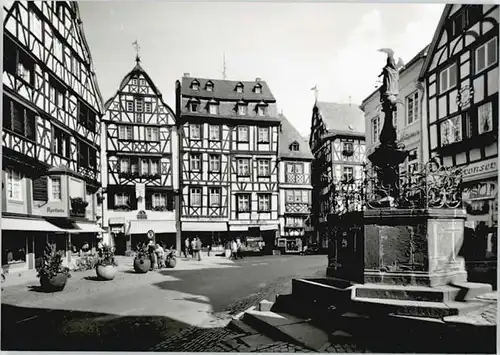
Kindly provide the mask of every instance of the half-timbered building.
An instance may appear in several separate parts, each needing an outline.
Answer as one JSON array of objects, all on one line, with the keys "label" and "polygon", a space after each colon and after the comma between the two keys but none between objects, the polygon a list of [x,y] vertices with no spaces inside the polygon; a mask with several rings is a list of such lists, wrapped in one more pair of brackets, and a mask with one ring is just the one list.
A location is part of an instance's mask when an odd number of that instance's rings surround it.
[{"label": "half-timbered building", "polygon": [[279,193],[280,203],[279,207],[280,227],[280,239],[278,239],[277,247],[287,253],[299,252],[303,250],[303,246],[312,243],[312,233],[313,229],[311,224],[312,198],[311,168],[313,157],[308,142],[284,116],[280,115],[281,122],[279,140]]},{"label": "half-timbered building", "polygon": [[[418,80],[419,74],[426,56],[428,46],[427,46],[399,70],[399,92],[400,104],[397,105],[397,111],[393,122],[396,129],[397,141],[402,144],[409,153],[408,157],[400,166],[400,177],[409,176],[414,172],[417,171],[422,162],[421,125],[422,109],[424,101],[424,90]],[[368,96],[359,107],[364,111],[365,116],[366,138],[365,142],[366,146],[366,156],[369,156],[380,144],[380,135],[384,122],[384,115],[381,107],[379,90],[377,89]],[[368,160],[366,164],[371,164]]]},{"label": "half-timbered building", "polygon": [[363,175],[363,165],[365,161],[365,121],[363,113],[357,105],[322,102],[316,102],[313,108],[312,116],[310,140],[309,142],[314,159],[312,172],[313,198],[313,225],[316,229],[318,246],[323,249],[329,248],[329,240],[333,238],[332,222],[335,216],[346,211],[361,210],[359,201],[350,202],[345,196],[351,196],[351,192],[358,190],[358,184]]},{"label": "half-timbered building", "polygon": [[102,101],[93,70],[91,55],[84,34],[77,2],[23,2],[15,1],[4,5],[2,148],[2,266],[18,270],[35,268],[35,264],[40,261],[46,241],[54,242],[59,250],[64,252],[66,262],[72,262],[72,252],[81,248],[84,243],[93,244],[100,229],[95,225],[97,200],[96,194],[100,186],[100,159],[99,144]]},{"label": "half-timbered building", "polygon": [[[446,5],[430,46],[429,52],[421,71],[420,78],[427,93],[427,113],[423,125],[426,149],[426,156],[438,156],[444,166],[454,166],[463,168],[464,194],[463,198],[468,215],[466,225],[476,231],[476,240],[487,240],[486,252],[497,254],[491,236],[496,233],[498,214],[498,102],[499,78],[498,59],[499,9],[498,5],[468,5],[452,4]],[[486,253],[474,256],[474,258],[484,258]]]},{"label": "half-timbered building", "polygon": [[106,158],[103,167],[103,185],[106,190],[107,200],[104,213],[104,225],[108,228],[110,241],[115,245],[117,254],[128,252],[140,242],[144,241],[149,230],[153,230],[157,242],[162,242],[179,250],[176,237],[177,225],[176,191],[178,187],[177,159],[178,147],[174,113],[163,100],[162,95],[148,74],[141,66],[139,56],[135,66],[122,80],[116,94],[106,102],[104,121],[105,143],[103,147]]},{"label": "half-timbered building", "polygon": [[243,241],[253,241],[262,239],[270,249],[275,245],[278,228],[278,129],[280,122],[277,116],[276,102],[266,82],[259,79],[245,82],[195,78],[186,73],[181,81],[177,81],[176,98],[180,152],[180,166],[182,198],[181,203],[181,226],[183,238],[199,237],[204,245],[211,244],[222,244],[232,238],[239,238]]}]

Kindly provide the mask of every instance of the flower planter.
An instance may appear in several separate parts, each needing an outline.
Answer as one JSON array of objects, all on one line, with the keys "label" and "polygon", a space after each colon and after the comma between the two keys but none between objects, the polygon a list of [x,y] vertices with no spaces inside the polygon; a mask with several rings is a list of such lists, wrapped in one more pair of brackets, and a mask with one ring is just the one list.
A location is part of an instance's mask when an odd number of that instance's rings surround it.
[{"label": "flower planter", "polygon": [[175,268],[176,264],[176,259],[174,258],[168,258],[166,262],[166,267],[169,268]]},{"label": "flower planter", "polygon": [[96,272],[98,279],[104,281],[113,280],[117,274],[117,270],[115,266],[111,265],[104,265],[106,266],[101,265],[97,265],[96,268]]},{"label": "flower planter", "polygon": [[60,273],[52,277],[47,276],[49,275],[42,275],[40,278],[40,282],[42,289],[43,289],[50,292],[55,292],[62,291],[64,288],[66,284],[68,279],[68,275],[64,273]]},{"label": "flower planter", "polygon": [[134,261],[134,269],[136,273],[146,273],[150,270],[151,266],[151,262],[149,259],[141,258],[135,258]]}]

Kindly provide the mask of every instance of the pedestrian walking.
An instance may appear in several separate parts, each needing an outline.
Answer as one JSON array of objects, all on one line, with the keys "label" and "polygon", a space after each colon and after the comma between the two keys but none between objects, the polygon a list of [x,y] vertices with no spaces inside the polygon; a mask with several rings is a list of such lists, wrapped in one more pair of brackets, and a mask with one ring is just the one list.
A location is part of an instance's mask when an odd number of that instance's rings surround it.
[{"label": "pedestrian walking", "polygon": [[156,248],[155,252],[157,257],[158,268],[160,269],[164,267],[165,265],[165,253],[164,249],[160,244],[156,244]]},{"label": "pedestrian walking", "polygon": [[232,259],[236,260],[237,258],[237,253],[238,249],[237,242],[233,239],[231,242],[231,255],[230,259]]},{"label": "pedestrian walking", "polygon": [[148,252],[150,257],[151,265],[150,271],[153,271],[156,267],[157,261],[156,254],[155,252],[156,248],[155,244],[152,239],[150,240],[149,241],[147,246],[148,248]]},{"label": "pedestrian walking", "polygon": [[242,252],[242,246],[243,246],[240,239],[238,237],[236,244],[237,242],[237,258],[243,259]]},{"label": "pedestrian walking", "polygon": [[190,242],[189,238],[187,238],[185,239],[184,248],[184,252],[185,258],[188,258],[188,255],[190,247]]},{"label": "pedestrian walking", "polygon": [[191,247],[190,245],[191,251],[190,253],[193,258],[197,257],[196,256],[196,241],[197,237],[194,237],[191,241]]}]

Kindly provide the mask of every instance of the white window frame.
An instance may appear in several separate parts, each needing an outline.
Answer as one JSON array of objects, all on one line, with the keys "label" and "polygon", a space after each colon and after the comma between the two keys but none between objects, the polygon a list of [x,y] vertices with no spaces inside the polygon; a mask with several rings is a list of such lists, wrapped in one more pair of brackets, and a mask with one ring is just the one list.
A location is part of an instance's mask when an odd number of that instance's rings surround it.
[{"label": "white window frame", "polygon": [[406,124],[409,125],[419,121],[420,117],[420,100],[419,96],[418,91],[416,91],[406,97]]},{"label": "white window frame", "polygon": [[[475,74],[479,73],[487,69],[497,63],[498,59],[498,54],[497,37],[491,39],[487,42],[482,45],[475,50]],[[484,61],[481,63],[479,59],[479,53],[482,49],[484,52]],[[494,45],[494,50],[488,51],[489,47]],[[493,58],[489,58],[489,56],[492,52],[494,56]],[[484,65],[483,67],[479,67],[480,64]]]},{"label": "white window frame", "polygon": [[126,128],[126,139],[129,140],[133,140],[133,127],[131,126],[125,126]]},{"label": "white window frame", "polygon": [[151,168],[150,166],[151,171],[151,175],[155,175],[159,174],[159,172],[160,162],[157,160],[151,160],[150,162]]},{"label": "white window frame", "polygon": [[141,175],[145,175],[149,174],[149,160],[147,159],[141,159],[141,166],[140,171],[141,169]]},{"label": "white window frame", "polygon": [[[121,158],[120,161],[120,172],[123,173],[127,173],[131,171],[131,164],[129,159],[127,158]],[[127,164],[124,164],[125,163]]]},{"label": "white window frame", "polygon": [[[343,179],[344,179],[348,182],[353,180],[354,178],[354,167],[350,166],[343,166],[342,169],[342,175]],[[345,173],[349,171],[352,173],[348,174],[347,174]],[[349,179],[346,177],[350,177]]]},{"label": "white window frame", "polygon": [[206,86],[206,91],[213,92],[214,85],[212,83],[208,83]]},{"label": "white window frame", "polygon": [[192,102],[189,104],[190,112],[197,112],[198,110],[199,103],[197,102]]},{"label": "white window frame", "polygon": [[266,113],[265,107],[261,105],[258,105],[257,108],[257,115],[260,116],[265,116],[265,111]]},{"label": "white window frame", "polygon": [[140,113],[144,112],[144,100],[142,99],[135,99],[135,108],[136,112],[140,112]]},{"label": "white window frame", "polygon": [[[249,127],[247,126],[238,126],[238,142],[244,143],[248,143],[249,141]],[[241,133],[244,132],[246,136],[245,139],[242,139],[243,134]]]},{"label": "white window frame", "polygon": [[190,124],[190,139],[193,140],[200,140],[201,138],[201,125],[199,124]]},{"label": "white window frame", "polygon": [[217,125],[209,125],[209,140],[212,141],[219,141],[220,139],[220,127]]},{"label": "white window frame", "polygon": [[241,93],[243,93],[243,85],[240,84],[236,86],[236,92]]},{"label": "white window frame", "polygon": [[213,154],[209,156],[209,171],[212,172],[220,172],[220,156],[218,155],[213,155]]},{"label": "white window frame", "polygon": [[258,127],[258,143],[269,143],[270,140],[269,127]]},{"label": "white window frame", "polygon": [[290,145],[290,150],[293,151],[299,151],[300,147],[300,146],[298,142],[295,142]]},{"label": "white window frame", "polygon": [[152,103],[150,102],[145,102],[144,104],[144,108],[146,113],[151,113],[152,111]]},{"label": "white window frame", "polygon": [[146,127],[146,140],[149,141],[157,141],[159,140],[158,137],[159,136],[158,131],[159,130],[158,127]]},{"label": "white window frame", "polygon": [[[250,159],[246,158],[238,158],[237,161],[237,175],[240,176],[250,176]],[[245,171],[245,169],[246,170],[246,174]]]},{"label": "white window frame", "polygon": [[[49,177],[48,192],[49,201],[60,201],[62,198],[62,181],[60,176],[52,176],[54,177]],[[56,182],[60,183],[59,184],[59,191],[57,191],[54,187],[54,183]]]},{"label": "white window frame", "polygon": [[221,205],[221,197],[220,188],[209,188],[209,206],[212,207],[217,207]]},{"label": "white window frame", "polygon": [[372,144],[373,142],[374,144],[379,141],[380,129],[380,116],[375,116],[371,121],[372,140]]},{"label": "white window frame", "polygon": [[[354,146],[353,142],[343,142],[342,145],[342,150],[348,152],[354,152]],[[348,148],[349,146],[349,150]]]},{"label": "white window frame", "polygon": [[190,157],[190,170],[193,171],[200,171],[201,169],[202,160],[201,158],[201,154],[192,154]]},{"label": "white window frame", "polygon": [[129,112],[133,112],[134,110],[134,102],[130,100],[127,100],[126,103],[126,111]]},{"label": "white window frame", "polygon": [[153,208],[158,207],[162,207],[166,206],[166,198],[165,194],[159,193],[153,193],[152,196],[152,206]]},{"label": "white window frame", "polygon": [[250,194],[240,194],[238,195],[237,196],[237,206],[238,210],[237,211],[241,213],[249,213],[251,210]]},{"label": "white window frame", "polygon": [[[491,132],[493,131],[493,105],[491,101],[482,104],[482,105],[478,106],[478,134],[480,135],[484,133]],[[483,130],[481,117],[484,115],[488,113],[490,126],[489,130]]]},{"label": "white window frame", "polygon": [[216,115],[218,114],[218,105],[214,103],[210,103],[209,106],[209,114]]},{"label": "white window frame", "polygon": [[115,193],[114,198],[115,206],[129,206],[130,201],[130,197],[128,193],[118,192],[120,193]]},{"label": "white window frame", "polygon": [[147,84],[145,79],[140,79],[139,81],[139,85],[142,86],[146,86]]},{"label": "white window frame", "polygon": [[238,104],[238,115],[244,116],[245,115],[246,115],[247,110],[247,106],[243,104]]},{"label": "white window frame", "polygon": [[270,160],[266,159],[258,159],[257,163],[258,167],[258,176],[261,177],[266,177],[271,175],[270,168]]},{"label": "white window frame", "polygon": [[259,194],[258,197],[258,212],[261,212],[266,213],[271,211],[271,196],[268,194]]},{"label": "white window frame", "polygon": [[12,169],[7,169],[7,192],[8,200],[19,201],[23,201],[23,196],[22,185],[23,175],[19,172]]},{"label": "white window frame", "polygon": [[132,84],[133,85],[137,85],[137,79],[133,79],[131,80]]},{"label": "white window frame", "polygon": [[[440,93],[444,93],[456,87],[457,86],[458,72],[458,68],[456,63],[453,63],[439,73],[439,81]],[[453,70],[455,74],[454,77],[454,82],[455,83],[451,84],[450,79],[451,78],[450,74]],[[443,86],[444,80],[443,80],[446,76],[446,87]]]},{"label": "white window frame", "polygon": [[199,91],[199,83],[197,82],[193,82],[191,85],[191,89],[197,91]]},{"label": "white window frame", "polygon": [[[459,115],[452,117],[441,122],[440,125],[440,141],[441,147],[450,145],[459,142],[463,140],[462,131],[462,120],[460,115]],[[451,138],[449,142],[443,143],[445,135],[444,134],[444,130],[446,129],[446,125],[451,131],[450,136]],[[459,132],[459,138],[455,140],[455,132]],[[453,131],[456,123],[459,128],[455,131]]]},{"label": "white window frame", "polygon": [[257,94],[261,94],[262,92],[262,87],[258,85],[256,86],[255,87],[254,92]]},{"label": "white window frame", "polygon": [[202,188],[197,187],[195,188],[191,188],[190,191],[190,206],[199,207],[202,205]]}]

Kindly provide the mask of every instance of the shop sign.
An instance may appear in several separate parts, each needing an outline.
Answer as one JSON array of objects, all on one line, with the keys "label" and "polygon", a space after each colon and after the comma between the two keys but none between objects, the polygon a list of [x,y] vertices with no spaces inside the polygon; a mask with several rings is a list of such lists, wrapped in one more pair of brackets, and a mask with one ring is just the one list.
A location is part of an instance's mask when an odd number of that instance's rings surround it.
[{"label": "shop sign", "polygon": [[420,135],[420,131],[418,130],[417,130],[410,132],[404,131],[401,135],[400,140],[406,140]]},{"label": "shop sign", "polygon": [[483,182],[479,182],[472,185],[464,188],[463,193],[463,199],[465,200],[484,199],[488,199],[495,198],[497,194],[497,182],[493,181],[485,181]]},{"label": "shop sign", "polygon": [[65,206],[66,202],[60,201],[62,202],[54,202],[42,203],[36,200],[32,205],[32,214],[34,215],[50,217],[69,217],[68,210]]},{"label": "shop sign", "polygon": [[475,176],[480,175],[484,175],[490,173],[497,172],[497,158],[487,160],[471,164],[470,164],[462,168],[463,179],[470,179]]},{"label": "shop sign", "polygon": [[144,198],[145,196],[145,184],[143,183],[137,183],[136,186],[136,194],[138,198]]}]

